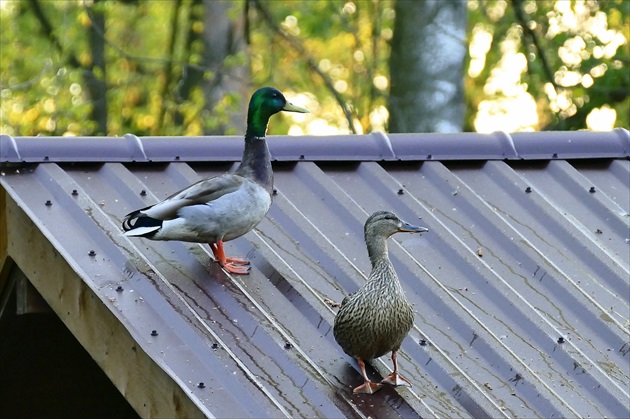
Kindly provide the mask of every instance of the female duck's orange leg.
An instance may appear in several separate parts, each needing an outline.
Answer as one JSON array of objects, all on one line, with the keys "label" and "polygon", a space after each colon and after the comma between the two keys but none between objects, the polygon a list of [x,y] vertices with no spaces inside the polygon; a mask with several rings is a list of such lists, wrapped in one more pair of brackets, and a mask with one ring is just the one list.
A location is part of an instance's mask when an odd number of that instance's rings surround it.
[{"label": "female duck's orange leg", "polygon": [[380,383],[384,383],[396,386],[404,386],[411,387],[410,382],[401,376],[398,372],[396,351],[392,351],[392,355],[391,357],[394,367],[393,373],[383,379]]},{"label": "female duck's orange leg", "polygon": [[216,260],[223,268],[229,272],[234,274],[245,275],[249,273],[250,267],[242,265],[248,265],[249,261],[247,259],[239,257],[226,257],[225,252],[223,246],[223,242],[224,241],[220,240],[215,243],[210,243],[210,247],[213,253]]},{"label": "female duck's orange leg", "polygon": [[382,386],[382,384],[371,382],[368,377],[365,369],[365,365],[362,359],[357,358],[364,380],[364,384],[355,388],[352,393],[359,393],[372,394],[379,390]]}]

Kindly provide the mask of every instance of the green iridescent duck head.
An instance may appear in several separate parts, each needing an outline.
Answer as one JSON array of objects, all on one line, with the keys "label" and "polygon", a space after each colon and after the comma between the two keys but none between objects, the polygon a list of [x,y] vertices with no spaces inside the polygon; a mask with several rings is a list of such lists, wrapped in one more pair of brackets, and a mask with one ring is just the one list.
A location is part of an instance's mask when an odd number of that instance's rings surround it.
[{"label": "green iridescent duck head", "polygon": [[293,104],[287,101],[283,94],[278,90],[272,87],[263,87],[255,92],[250,99],[247,121],[247,132],[248,136],[263,137],[265,136],[269,119],[272,115],[281,111],[304,113],[309,113],[309,110]]}]

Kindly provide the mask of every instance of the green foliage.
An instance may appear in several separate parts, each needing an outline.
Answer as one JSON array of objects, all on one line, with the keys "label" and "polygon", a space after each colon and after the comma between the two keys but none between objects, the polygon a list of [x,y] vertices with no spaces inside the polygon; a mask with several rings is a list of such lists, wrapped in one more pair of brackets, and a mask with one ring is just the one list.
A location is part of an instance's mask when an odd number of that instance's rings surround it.
[{"label": "green foliage", "polygon": [[[1,2],[0,131],[14,135],[94,135],[98,127],[90,118],[94,101],[107,99],[108,135],[120,135],[130,132],[140,135],[199,135],[205,132],[239,133],[241,128],[233,121],[233,110],[245,108],[247,99],[241,92],[229,92],[210,105],[204,89],[214,84],[218,77],[229,77],[240,67],[247,64],[251,68],[250,92],[263,85],[274,85],[311,110],[313,114],[276,116],[269,133],[304,132],[349,132],[352,125],[358,133],[386,127],[387,109],[389,44],[395,19],[392,0],[347,1],[327,0],[294,1],[289,0],[234,2],[228,14],[235,21],[247,17],[249,51],[228,56],[221,69],[204,67],[204,45],[200,37],[208,23],[201,0],[161,1],[86,1],[24,1]],[[616,111],[616,126],[629,126],[630,4],[627,0],[588,1],[546,0],[469,0],[469,41],[471,45],[464,82],[467,103],[466,130],[481,128],[484,116],[492,127],[493,113],[512,112],[520,99],[534,103],[534,121],[520,120],[513,129],[586,129],[588,116],[595,112]],[[105,72],[93,68],[88,34],[95,11],[102,11],[105,17]],[[107,82],[107,98],[92,98],[84,80],[87,71]],[[499,79],[512,74],[511,88],[497,87]],[[52,28],[48,32],[33,5],[38,5]],[[513,67],[515,62],[523,62],[523,67]]]},{"label": "green foliage", "polygon": [[[42,1],[38,3],[54,29],[52,35],[42,31],[42,23],[35,15],[28,2],[5,2],[0,12],[2,20],[2,43],[3,59],[0,63],[1,115],[1,130],[12,135],[93,135],[97,126],[89,120],[92,99],[88,94],[83,76],[90,66],[92,59],[86,35],[94,8],[100,8],[106,14],[106,33],[102,34],[106,40],[106,74],[95,72],[96,77],[105,78],[107,83],[108,135],[121,135],[130,132],[140,135],[200,135],[206,126],[217,122],[211,117],[201,121],[204,99],[199,86],[193,87],[185,101],[178,101],[175,88],[189,57],[194,63],[199,46],[194,44],[190,52],[184,47],[184,32],[176,33],[173,56],[169,57],[166,49],[171,35],[168,30],[170,17],[174,11],[174,2],[139,2],[131,4],[115,1],[95,3],[93,7],[81,7],[81,3],[65,1],[54,2]],[[188,26],[188,12],[193,2],[184,2],[179,11],[180,26]],[[169,71],[177,76],[172,77],[164,96],[159,93]],[[179,111],[186,124],[177,126],[174,122],[174,115]],[[51,47],[53,35],[60,40],[61,52]],[[157,132],[156,125],[163,110],[167,116]]]},{"label": "green foliage", "polygon": [[[319,132],[349,132],[351,123],[357,132],[368,132],[383,128],[384,122],[370,115],[385,107],[387,90],[389,45],[387,41],[391,40],[394,16],[392,0],[381,0],[347,2],[319,0],[307,2],[279,1],[264,3],[269,9],[273,22],[266,22],[255,8],[251,13],[253,28],[251,40],[252,51],[256,51],[253,57],[253,76],[255,84],[272,84],[282,86],[290,86],[293,91],[308,92],[315,100],[307,102],[307,106],[316,108],[316,120],[310,119]],[[333,87],[350,109],[351,121],[344,115],[338,99],[330,92]],[[272,30],[273,25],[279,26],[294,42],[289,41]],[[305,131],[310,131],[307,124]]]},{"label": "green foliage", "polygon": [[492,35],[492,43],[485,57],[486,65],[479,75],[466,79],[467,112],[467,129],[474,130],[478,107],[483,100],[499,100],[510,95],[503,92],[496,94],[487,94],[489,77],[500,65],[506,43],[516,33],[517,52],[526,58],[527,65],[519,81],[536,102],[538,121],[529,127],[537,129],[567,130],[587,128],[587,117],[595,109],[614,109],[616,113],[615,126],[628,127],[630,123],[628,109],[628,98],[630,90],[630,73],[627,68],[630,61],[630,47],[628,41],[630,34],[630,2],[622,0],[600,1],[513,0],[509,3],[504,1],[469,0],[470,31],[473,38],[475,31],[482,29]]}]

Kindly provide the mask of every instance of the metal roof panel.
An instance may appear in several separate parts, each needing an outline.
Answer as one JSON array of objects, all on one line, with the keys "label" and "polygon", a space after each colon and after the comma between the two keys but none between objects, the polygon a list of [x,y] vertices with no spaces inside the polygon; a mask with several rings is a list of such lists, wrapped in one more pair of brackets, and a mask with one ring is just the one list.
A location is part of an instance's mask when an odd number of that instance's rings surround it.
[{"label": "metal roof panel", "polygon": [[[15,165],[16,161],[40,161],[45,141],[33,145],[23,138],[0,154],[3,160],[15,163],[3,167],[0,183],[158,364],[176,379],[208,416],[412,417],[417,416],[472,417],[628,417],[630,332],[630,166],[625,129],[606,133],[549,133],[433,136],[426,133],[315,138],[275,137],[269,140],[273,155],[276,196],[270,212],[254,231],[225,245],[229,253],[249,256],[253,272],[248,277],[231,277],[214,264],[207,246],[175,242],[157,242],[121,236],[120,221],[127,212],[150,204],[199,179],[233,170],[243,149],[236,137],[204,139],[137,138],[109,139],[114,145],[97,152],[104,139],[71,140],[49,154],[49,163]],[[416,313],[416,323],[399,354],[401,373],[415,385],[410,389],[385,388],[372,396],[352,395],[350,389],[361,382],[357,364],[340,350],[331,333],[335,310],[326,301],[339,301],[363,283],[370,268],[363,240],[363,224],[372,211],[389,208],[408,221],[430,228],[424,235],[394,235],[390,241],[390,255]],[[385,357],[373,362],[368,372],[378,378],[391,370],[391,362]],[[75,144],[84,147],[68,158],[63,149]],[[365,149],[358,149],[358,138],[367,140]],[[206,152],[214,162],[197,159]],[[195,387],[203,380],[206,390]]]}]

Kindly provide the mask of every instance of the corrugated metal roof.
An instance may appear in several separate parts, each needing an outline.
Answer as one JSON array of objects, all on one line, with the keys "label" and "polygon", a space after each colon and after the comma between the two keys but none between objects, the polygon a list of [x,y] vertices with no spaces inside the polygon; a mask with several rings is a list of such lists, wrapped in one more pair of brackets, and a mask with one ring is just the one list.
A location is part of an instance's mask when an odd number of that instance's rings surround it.
[{"label": "corrugated metal roof", "polygon": [[[252,233],[225,245],[229,254],[247,255],[253,263],[250,276],[232,278],[212,262],[208,246],[125,238],[119,224],[127,212],[157,201],[199,179],[234,169],[243,145],[232,138],[141,138],[37,139],[2,137],[0,157],[5,163],[0,184],[159,366],[175,379],[206,416],[266,417],[415,417],[628,417],[630,388],[630,134],[619,128],[611,133],[568,132],[562,133],[428,135],[413,134],[270,139],[277,193],[268,216]],[[363,283],[370,269],[361,229],[369,213],[382,209],[392,210],[406,220],[430,228],[425,236],[397,235],[390,239],[390,255],[416,312],[415,325],[399,353],[399,368],[414,387],[396,390],[388,386],[372,396],[350,394],[361,381],[356,363],[342,352],[331,334],[334,312],[324,299],[339,301]],[[380,376],[392,367],[388,357],[372,362]]]}]

